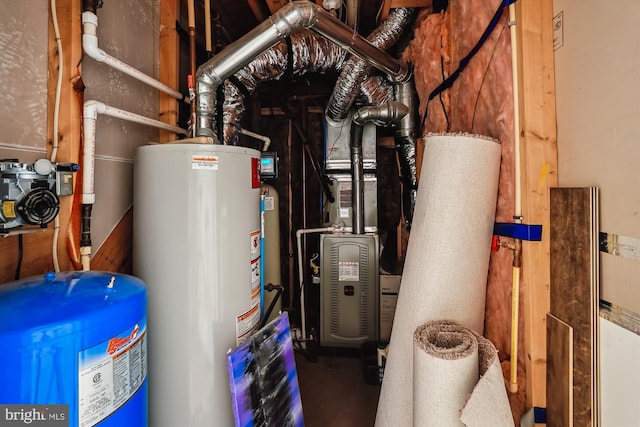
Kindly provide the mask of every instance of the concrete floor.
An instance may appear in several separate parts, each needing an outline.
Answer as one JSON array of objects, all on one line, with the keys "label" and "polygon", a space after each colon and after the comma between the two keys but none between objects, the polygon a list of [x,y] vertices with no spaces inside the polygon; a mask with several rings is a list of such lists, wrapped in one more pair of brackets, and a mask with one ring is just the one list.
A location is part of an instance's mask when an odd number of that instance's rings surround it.
[{"label": "concrete floor", "polygon": [[301,353],[296,353],[296,367],[301,394],[305,427],[368,427],[374,425],[376,411],[380,389],[380,385],[373,385],[366,382],[361,358],[341,355],[319,355],[316,362],[308,361]]}]

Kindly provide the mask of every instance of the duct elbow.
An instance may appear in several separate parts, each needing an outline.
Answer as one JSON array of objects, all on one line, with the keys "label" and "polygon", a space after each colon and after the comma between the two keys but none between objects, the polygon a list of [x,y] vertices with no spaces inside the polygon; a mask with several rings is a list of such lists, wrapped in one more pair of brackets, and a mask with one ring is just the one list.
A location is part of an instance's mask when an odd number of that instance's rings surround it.
[{"label": "duct elbow", "polygon": [[398,66],[398,70],[396,74],[387,74],[390,80],[395,83],[405,83],[409,81],[413,77],[412,67],[406,62],[400,62]]},{"label": "duct elbow", "polygon": [[97,29],[98,19],[96,15],[90,12],[83,12],[82,15],[83,32],[82,37],[82,44],[84,52],[93,59],[99,62],[103,62],[107,56],[106,52],[98,47]]},{"label": "duct elbow", "polygon": [[409,113],[409,108],[403,103],[395,101],[391,101],[378,106],[369,106],[361,108],[355,112],[352,119],[354,123],[363,124],[368,121],[377,121],[387,123],[397,122]]},{"label": "duct elbow", "polygon": [[317,14],[317,6],[307,1],[294,1],[288,3],[271,17],[269,18],[281,38],[287,37],[299,28],[310,28],[314,26],[318,19]]}]

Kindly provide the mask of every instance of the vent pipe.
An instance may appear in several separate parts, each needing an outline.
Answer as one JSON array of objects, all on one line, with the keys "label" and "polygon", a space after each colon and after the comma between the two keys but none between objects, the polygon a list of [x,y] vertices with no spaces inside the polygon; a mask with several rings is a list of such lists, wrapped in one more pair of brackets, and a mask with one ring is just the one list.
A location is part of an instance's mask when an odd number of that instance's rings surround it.
[{"label": "vent pipe", "polygon": [[385,104],[377,106],[368,106],[361,108],[355,112],[352,118],[350,146],[351,153],[352,173],[352,199],[353,221],[353,234],[364,234],[365,225],[364,220],[364,174],[362,144],[362,136],[365,123],[370,121],[382,126],[385,126],[396,122],[407,116],[409,109],[406,105],[395,101],[391,101]]},{"label": "vent pipe", "polygon": [[[345,64],[338,79],[328,105],[326,115],[327,119],[335,123],[342,122],[347,116],[350,108],[358,94],[361,84],[370,73],[372,64],[358,57],[352,57]],[[378,49],[387,50],[397,43],[413,20],[415,13],[415,9],[409,8],[396,8],[389,15],[366,39]]]},{"label": "vent pipe", "polygon": [[268,19],[225,49],[198,69],[196,80],[197,104],[196,136],[214,136],[216,92],[218,86],[235,72],[247,64],[255,57],[300,28],[308,28],[322,35],[386,74],[393,81],[404,81],[409,75],[409,68],[407,64],[390,56],[383,50],[375,46],[318,6],[308,1],[294,1],[289,3]]},{"label": "vent pipe", "polygon": [[416,141],[419,136],[419,132],[417,127],[418,113],[418,97],[414,80],[412,79],[408,81],[394,86],[394,96],[395,100],[408,107],[408,113],[400,120],[395,133],[395,138],[396,146],[399,152],[399,160],[403,185],[403,206],[405,221],[410,226],[412,222],[412,218],[417,196],[417,189],[418,183],[417,178],[416,155]]}]

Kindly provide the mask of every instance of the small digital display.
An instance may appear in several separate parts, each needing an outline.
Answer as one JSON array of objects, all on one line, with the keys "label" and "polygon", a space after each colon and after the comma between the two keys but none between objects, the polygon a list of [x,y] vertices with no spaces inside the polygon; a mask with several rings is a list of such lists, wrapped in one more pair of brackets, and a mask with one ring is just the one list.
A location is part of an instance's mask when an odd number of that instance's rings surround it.
[{"label": "small digital display", "polygon": [[278,177],[278,158],[276,152],[262,152],[261,154],[260,175],[262,179],[273,179]]}]

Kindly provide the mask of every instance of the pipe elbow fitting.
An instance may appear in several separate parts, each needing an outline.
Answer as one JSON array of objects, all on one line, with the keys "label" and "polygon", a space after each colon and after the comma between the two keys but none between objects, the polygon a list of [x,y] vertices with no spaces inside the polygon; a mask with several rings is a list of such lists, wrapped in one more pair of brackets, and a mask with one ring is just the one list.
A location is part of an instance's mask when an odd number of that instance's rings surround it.
[{"label": "pipe elbow fitting", "polygon": [[388,76],[392,82],[397,83],[405,83],[411,80],[413,73],[412,67],[409,63],[402,61],[399,65],[399,70],[397,74]]},{"label": "pipe elbow fitting", "polygon": [[82,39],[82,44],[84,52],[93,59],[99,62],[103,62],[107,56],[106,52],[98,47],[97,28],[98,20],[96,15],[90,12],[83,12],[82,17],[83,30]]},{"label": "pipe elbow fitting", "polygon": [[294,1],[288,3],[275,14],[269,18],[280,37],[286,37],[301,27],[308,28],[312,27],[317,22],[317,6],[311,2],[305,1]]},{"label": "pipe elbow fitting", "polygon": [[361,125],[368,121],[379,121],[387,123],[401,120],[405,116],[409,113],[409,108],[403,103],[396,101],[391,101],[381,105],[364,107],[355,112],[352,119],[354,123],[357,123]]},{"label": "pipe elbow fitting", "polygon": [[96,121],[98,114],[103,114],[106,110],[106,106],[104,103],[94,100],[89,100],[84,103],[83,108],[83,119],[92,119]]}]

